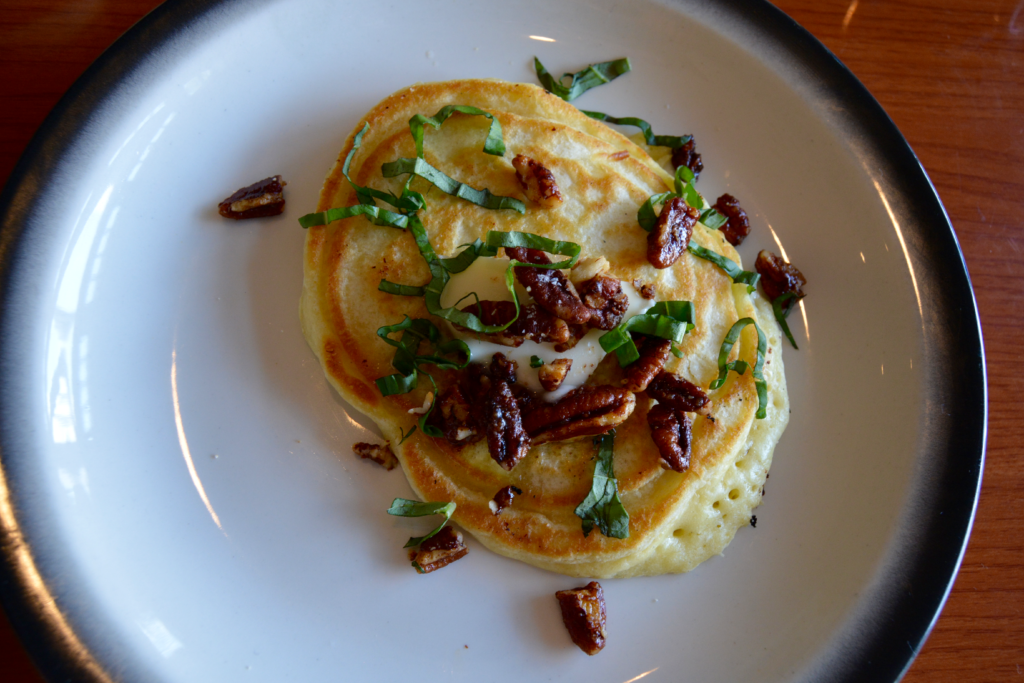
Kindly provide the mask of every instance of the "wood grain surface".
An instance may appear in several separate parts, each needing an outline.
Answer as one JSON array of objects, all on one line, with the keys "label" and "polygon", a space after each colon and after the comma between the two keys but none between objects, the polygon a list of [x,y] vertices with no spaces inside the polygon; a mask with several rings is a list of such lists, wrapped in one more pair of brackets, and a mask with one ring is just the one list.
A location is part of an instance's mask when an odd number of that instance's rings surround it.
[{"label": "wood grain surface", "polygon": [[[994,681],[1024,681],[1024,412],[1021,408],[1024,378],[1018,364],[1024,353],[1024,0],[780,0],[777,5],[815,35],[845,63],[878,99],[912,145],[935,185],[956,229],[972,277],[983,323],[989,383],[989,435],[983,490],[969,549],[951,596],[931,636],[904,680],[909,683],[988,683]],[[153,0],[0,0],[0,182],[5,182],[26,145],[51,108],[91,62],[122,33],[158,3]],[[0,679],[9,683],[41,681],[5,619],[0,614]]]}]

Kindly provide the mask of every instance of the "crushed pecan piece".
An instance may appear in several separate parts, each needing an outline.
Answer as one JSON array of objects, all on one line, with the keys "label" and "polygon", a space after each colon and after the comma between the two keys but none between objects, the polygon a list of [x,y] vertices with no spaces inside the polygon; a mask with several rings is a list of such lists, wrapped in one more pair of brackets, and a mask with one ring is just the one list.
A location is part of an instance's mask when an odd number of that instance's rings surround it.
[{"label": "crushed pecan piece", "polygon": [[570,333],[570,338],[565,342],[556,344],[554,348],[556,352],[563,353],[575,347],[584,336],[589,332],[589,328],[585,325],[569,325]]},{"label": "crushed pecan piece", "polygon": [[690,382],[675,374],[667,372],[661,372],[649,383],[646,393],[660,402],[677,410],[706,414],[710,409],[710,400],[702,389]]},{"label": "crushed pecan piece", "polygon": [[589,325],[604,330],[611,330],[620,323],[629,305],[628,296],[622,291],[620,281],[616,278],[600,275],[581,283],[579,291],[582,300],[592,311]]},{"label": "crushed pecan piece", "polygon": [[[559,269],[536,268],[525,266],[518,266],[514,268],[516,278],[528,291],[540,307],[546,310],[570,324],[586,324],[591,316],[591,310],[584,304],[564,273]],[[510,258],[523,263],[546,264],[552,263],[543,251],[522,247],[509,247],[504,250]]]},{"label": "crushed pecan piece", "polygon": [[651,436],[661,456],[660,461],[663,467],[681,473],[688,469],[690,459],[692,434],[690,418],[686,413],[663,403],[658,403],[648,412],[647,419],[651,432]]},{"label": "crushed pecan piece", "polygon": [[598,582],[592,581],[584,587],[560,591],[555,594],[561,609],[563,621],[573,642],[588,655],[594,655],[605,646],[606,610],[603,589]]},{"label": "crushed pecan piece", "polygon": [[[479,335],[484,339],[507,346],[518,347],[527,339],[541,343],[564,343],[570,339],[570,331],[567,323],[554,315],[534,304],[521,306],[519,317],[506,329],[496,333]],[[515,304],[510,301],[494,301],[487,300],[467,306],[461,310],[479,316],[485,325],[503,325],[515,317]],[[468,329],[458,325],[454,326],[460,329]]]},{"label": "crushed pecan piece", "polygon": [[353,445],[353,450],[356,455],[363,459],[368,459],[379,464],[389,471],[393,469],[397,464],[397,459],[389,446],[361,442]]},{"label": "crushed pecan piece", "polygon": [[606,273],[610,268],[610,264],[604,256],[581,259],[570,271],[570,280],[576,285]]},{"label": "crushed pecan piece", "polygon": [[280,175],[275,175],[238,190],[219,204],[218,208],[220,215],[237,220],[278,215],[282,213],[285,207],[285,200],[283,194],[283,186],[287,184],[282,180]]},{"label": "crushed pecan piece", "polygon": [[545,390],[549,392],[557,390],[560,387],[572,366],[572,359],[559,358],[548,364],[541,366],[538,370],[538,379]]},{"label": "crushed pecan piece", "polygon": [[522,494],[522,490],[509,484],[498,491],[489,503],[489,507],[496,516],[504,509],[510,506],[515,496]]},{"label": "crushed pecan piece", "polygon": [[643,337],[638,349],[640,358],[628,366],[626,370],[625,388],[633,393],[644,391],[650,383],[663,369],[669,358],[671,350],[671,341],[652,337]]},{"label": "crushed pecan piece", "polygon": [[487,405],[487,436],[488,450],[492,458],[503,468],[510,471],[529,451],[531,440],[524,428],[519,406],[508,382],[492,378],[492,386]]},{"label": "crushed pecan piece", "polygon": [[728,242],[737,247],[750,232],[750,225],[746,212],[741,208],[738,199],[727,193],[719,197],[713,207],[728,219],[726,223],[719,228]]},{"label": "crushed pecan piece", "polygon": [[801,287],[806,283],[806,279],[798,269],[781,258],[766,250],[762,250],[758,255],[755,264],[755,269],[761,276],[761,285],[766,295],[773,301],[780,296],[787,293],[796,293],[796,299],[802,299],[805,295]]},{"label": "crushed pecan piece", "polygon": [[647,252],[648,261],[658,269],[668,268],[685,253],[695,224],[700,214],[695,208],[689,206],[678,196],[665,203],[654,227],[649,234]]},{"label": "crushed pecan piece", "polygon": [[475,442],[483,436],[469,404],[464,395],[460,385],[452,385],[443,390],[438,397],[434,410],[428,418],[428,423],[436,427],[443,433],[446,440],[455,445],[462,446]]},{"label": "crushed pecan piece", "polygon": [[571,392],[554,404],[546,403],[540,405],[523,418],[523,426],[534,444],[577,439],[604,433],[621,423],[631,414],[635,406],[635,394],[624,389],[607,386],[584,386]]},{"label": "crushed pecan piece", "polygon": [[419,573],[424,574],[433,572],[465,556],[469,549],[464,545],[462,533],[449,526],[445,526],[437,534],[426,540],[420,545],[413,559],[413,565]]},{"label": "crushed pecan piece", "polygon": [[682,146],[674,149],[672,153],[671,162],[674,169],[678,169],[681,166],[685,165],[693,172],[695,182],[704,168],[701,155],[695,151],[695,141],[692,135],[690,140]]},{"label": "crushed pecan piece", "polygon": [[657,291],[655,285],[648,283],[644,283],[637,279],[635,279],[632,284],[638,291],[641,297],[648,300],[655,299],[657,294]]},{"label": "crushed pecan piece", "polygon": [[532,201],[546,208],[551,208],[557,205],[563,200],[552,173],[547,168],[525,155],[519,154],[512,161],[518,179],[527,197]]}]

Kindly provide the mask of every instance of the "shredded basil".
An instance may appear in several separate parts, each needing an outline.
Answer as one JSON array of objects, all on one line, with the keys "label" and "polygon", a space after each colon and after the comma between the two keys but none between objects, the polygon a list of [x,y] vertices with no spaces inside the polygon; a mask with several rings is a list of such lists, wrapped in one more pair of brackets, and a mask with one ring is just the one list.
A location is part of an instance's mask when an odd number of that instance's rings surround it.
[{"label": "shredded basil", "polygon": [[479,257],[493,257],[497,255],[497,250],[489,246],[479,239],[475,239],[473,243],[459,246],[468,247],[454,257],[441,260],[444,269],[450,273],[459,273],[465,270]]},{"label": "shredded basil", "polygon": [[512,265],[526,266],[547,269],[563,269],[572,268],[577,262],[582,249],[578,243],[553,240],[533,233],[509,231],[511,232],[488,231],[486,245],[493,248],[504,247],[522,247],[536,249],[552,254],[571,257],[565,260],[550,264],[538,264],[513,261]]},{"label": "shredded basil", "polygon": [[483,149],[485,153],[497,156],[504,156],[506,149],[503,140],[500,122],[491,114],[475,107],[464,105],[447,105],[440,110],[432,117],[427,117],[421,114],[414,115],[409,121],[409,125],[416,148],[417,157],[424,158],[423,141],[424,125],[431,125],[436,131],[454,113],[487,117],[491,122]]},{"label": "shredded basil", "polygon": [[520,200],[510,197],[495,195],[488,189],[477,189],[451,178],[422,159],[423,158],[402,158],[383,164],[381,168],[382,174],[386,179],[409,173],[424,178],[446,193],[468,201],[484,208],[495,210],[508,209],[525,214],[525,204]]},{"label": "shredded basil", "polygon": [[712,207],[701,212],[700,222],[710,229],[716,230],[728,222],[728,218]]},{"label": "shredded basil", "polygon": [[[631,65],[628,58],[622,58],[607,62],[593,64],[574,74],[570,73],[563,74],[562,79],[557,79],[547,71],[539,59],[535,57],[535,68],[538,79],[545,89],[566,101],[572,101],[590,89],[604,84],[631,70]],[[571,79],[571,83],[567,86],[561,81],[567,78]]]},{"label": "shredded basil", "polygon": [[748,317],[738,320],[728,331],[720,349],[718,361],[719,375],[711,384],[709,388],[713,390],[720,388],[724,383],[729,371],[733,370],[742,376],[749,366],[747,362],[740,360],[729,362],[728,358],[743,329],[748,325],[754,325],[758,338],[757,355],[753,373],[758,396],[759,406],[756,414],[757,420],[766,418],[767,400],[767,385],[763,375],[763,368],[767,351],[767,340],[765,334],[753,319]]},{"label": "shredded basil", "polygon": [[722,255],[695,244],[691,241],[687,248],[691,254],[713,263],[722,269],[735,283],[746,284],[748,289],[748,293],[753,292],[761,276],[755,272],[742,270],[734,261]]},{"label": "shredded basil", "polygon": [[533,354],[530,359],[530,364],[531,368],[538,368],[544,365],[545,361],[538,356]]},{"label": "shredded basil", "polygon": [[[398,373],[379,378],[375,381],[383,396],[408,393],[417,387],[420,365],[432,364],[442,369],[461,369],[466,367],[470,360],[469,346],[463,341],[456,339],[445,341],[438,328],[430,321],[425,319],[414,319],[406,316],[401,323],[379,328],[376,333],[388,344],[397,349],[391,363]],[[430,353],[421,355],[417,353],[422,342],[427,342],[430,346]],[[452,360],[449,356],[460,354],[465,355],[465,361]],[[401,333],[397,339],[392,339],[390,334]]]},{"label": "shredded basil", "polygon": [[417,426],[414,425],[407,434],[400,426],[400,433],[402,438],[400,440],[398,445],[400,445],[406,441],[416,430]]},{"label": "shredded basil", "polygon": [[342,167],[343,175],[355,191],[361,204],[374,205],[374,200],[379,199],[388,203],[402,211],[417,211],[425,206],[425,201],[421,193],[410,191],[407,182],[400,197],[396,197],[394,194],[358,185],[350,177],[349,173],[351,162],[356,152],[361,146],[362,139],[369,128],[369,124],[364,122],[364,126],[356,135],[353,141],[353,146],[347,155]]},{"label": "shredded basil", "polygon": [[625,539],[629,534],[629,516],[618,495],[618,488],[613,469],[613,449],[615,433],[614,429],[595,438],[594,442],[597,452],[591,489],[586,498],[575,508],[575,514],[582,519],[582,530],[586,538],[596,525],[604,536]]},{"label": "shredded basil", "polygon": [[378,286],[378,290],[391,294],[410,297],[423,296],[425,292],[425,288],[421,286],[414,286],[395,283],[382,278]]},{"label": "shredded basil", "polygon": [[390,515],[405,517],[419,517],[439,514],[444,516],[444,520],[434,529],[424,536],[410,538],[404,547],[408,548],[416,546],[440,532],[450,519],[456,508],[456,502],[422,502],[401,498],[395,498],[387,511]]},{"label": "shredded basil", "polygon": [[692,140],[692,135],[677,136],[655,135],[649,123],[643,119],[632,117],[615,117],[601,112],[580,110],[586,115],[597,120],[618,125],[626,125],[639,128],[644,135],[647,146],[662,146],[675,149],[683,146]]},{"label": "shredded basil", "polygon": [[370,218],[375,224],[402,229],[406,228],[408,223],[408,216],[382,209],[373,204],[359,204],[347,207],[332,208],[322,212],[308,214],[299,218],[300,227],[305,228],[324,225],[358,215],[364,215]]},{"label": "shredded basil", "polygon": [[598,341],[604,351],[616,353],[620,366],[624,367],[639,359],[639,353],[630,333],[635,332],[669,340],[675,343],[680,343],[687,332],[695,327],[695,310],[692,302],[678,301],[659,302],[642,314],[635,315],[601,336]]},{"label": "shredded basil", "polygon": [[[794,349],[799,349],[788,325],[787,319],[800,298],[793,292],[788,292],[777,297],[772,303],[774,315]],[[792,302],[787,306],[783,307],[787,302]]]}]

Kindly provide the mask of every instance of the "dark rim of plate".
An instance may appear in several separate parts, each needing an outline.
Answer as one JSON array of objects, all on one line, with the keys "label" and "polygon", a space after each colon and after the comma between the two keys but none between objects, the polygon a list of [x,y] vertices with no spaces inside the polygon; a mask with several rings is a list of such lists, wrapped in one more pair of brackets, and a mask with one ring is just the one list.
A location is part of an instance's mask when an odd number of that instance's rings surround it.
[{"label": "dark rim of plate", "polygon": [[[987,421],[987,391],[981,332],[972,287],[953,228],[936,193],[913,151],[884,110],[852,73],[812,35],[766,1],[720,0],[717,5],[734,21],[770,41],[773,48],[814,76],[815,86],[841,105],[877,148],[885,150],[886,162],[892,170],[890,185],[918,221],[909,234],[916,258],[928,265],[924,278],[931,277],[925,315],[931,339],[938,340],[935,356],[946,359],[948,374],[932,404],[942,406],[946,413],[925,416],[925,429],[933,430],[927,508],[912,510],[907,524],[913,527],[914,547],[897,560],[891,584],[897,587],[884,593],[830,657],[811,672],[814,681],[897,681],[910,665],[935,622],[951,587],[965,550],[981,484]],[[186,36],[199,20],[234,3],[228,1],[170,0],[141,19],[95,61],[60,100],[28,145],[0,195],[0,343],[18,336],[13,324],[18,307],[14,264],[27,257],[26,236],[32,216],[41,209],[43,189],[58,173],[71,148],[87,133],[88,114],[117,96],[117,87],[157,51]],[[0,600],[28,651],[48,680],[106,681],[118,678],[116,659],[86,650],[68,631],[40,594],[28,582],[17,555],[30,541],[21,529],[23,508],[11,463],[29,455],[16,448],[11,407],[18,399],[10,382],[0,389],[0,461],[16,520],[0,520]],[[13,377],[14,359],[0,351],[0,377]]]}]

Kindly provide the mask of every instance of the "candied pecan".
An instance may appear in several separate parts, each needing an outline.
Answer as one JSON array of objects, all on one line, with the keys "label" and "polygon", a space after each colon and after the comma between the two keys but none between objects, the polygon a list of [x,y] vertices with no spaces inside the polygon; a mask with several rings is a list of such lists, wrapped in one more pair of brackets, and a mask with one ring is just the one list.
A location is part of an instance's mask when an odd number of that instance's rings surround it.
[{"label": "candied pecan", "polygon": [[568,590],[559,591],[555,594],[561,609],[563,621],[573,642],[588,655],[593,655],[600,651],[605,645],[606,610],[602,586],[597,581],[592,581],[586,586]]},{"label": "candied pecan", "polygon": [[698,178],[700,173],[704,168],[701,155],[695,151],[695,139],[691,136],[690,140],[684,145],[673,150],[671,160],[673,168],[677,169],[681,166],[685,165],[693,172],[695,181]]},{"label": "candied pecan", "polygon": [[584,386],[569,393],[556,403],[541,404],[523,418],[523,427],[535,443],[570,440],[604,433],[621,423],[631,414],[635,406],[635,394],[624,389],[607,386]]},{"label": "candied pecan", "polygon": [[240,189],[219,204],[218,208],[220,215],[237,220],[278,215],[282,213],[285,207],[285,200],[283,194],[283,186],[287,184],[282,180],[280,174],[264,179]]},{"label": "candied pecan", "polygon": [[545,390],[549,392],[557,390],[560,387],[572,366],[572,359],[561,358],[542,366],[538,370],[538,379]]},{"label": "candied pecan", "polygon": [[690,412],[708,413],[710,408],[710,400],[703,390],[690,382],[675,374],[663,371],[652,380],[647,387],[647,393],[661,403],[669,406],[675,409]]},{"label": "candied pecan", "polygon": [[647,258],[650,263],[659,269],[668,268],[685,253],[692,233],[693,227],[700,215],[696,208],[690,207],[678,196],[665,203],[654,227],[648,236]]},{"label": "candied pecan", "polygon": [[368,459],[379,464],[389,471],[393,469],[397,463],[397,459],[389,446],[361,442],[353,445],[353,450],[356,455],[363,459]]},{"label": "candied pecan", "polygon": [[526,195],[529,199],[546,208],[552,208],[563,200],[552,173],[545,167],[527,156],[519,154],[512,161],[518,180]]},{"label": "candied pecan", "polygon": [[492,458],[504,469],[510,470],[528,453],[531,443],[531,439],[524,429],[519,406],[507,382],[495,379],[488,399],[487,412],[487,436],[488,450]]},{"label": "candied pecan", "polygon": [[[564,343],[570,339],[570,331],[567,323],[554,315],[534,304],[521,306],[519,317],[507,328],[499,332],[479,335],[487,340],[507,346],[518,347],[527,339],[541,343]],[[485,325],[498,325],[505,324],[515,316],[515,304],[510,301],[494,301],[486,300],[466,307],[461,310],[478,316]],[[458,329],[468,329],[456,324]]]},{"label": "candied pecan", "polygon": [[510,506],[515,496],[523,494],[520,488],[511,485],[508,485],[498,491],[489,503],[489,507],[496,516],[504,509]]},{"label": "candied pecan", "polygon": [[651,432],[651,436],[661,455],[661,463],[663,467],[681,473],[688,469],[690,459],[692,434],[690,417],[682,411],[660,402],[648,412],[647,419]]},{"label": "candied pecan", "polygon": [[569,339],[565,342],[556,344],[554,348],[556,352],[563,353],[575,347],[584,336],[589,332],[589,328],[585,325],[569,325],[570,333]]},{"label": "candied pecan", "polygon": [[655,376],[662,371],[669,358],[672,341],[646,336],[642,338],[638,349],[640,358],[628,366],[626,370],[626,377],[625,388],[635,393],[645,390]]},{"label": "candied pecan", "polygon": [[716,201],[714,208],[728,219],[726,223],[719,228],[728,242],[737,247],[750,232],[750,224],[746,213],[740,206],[738,199],[727,193],[719,197]]},{"label": "candied pecan", "polygon": [[766,295],[773,301],[780,296],[787,293],[794,293],[797,299],[802,299],[805,295],[801,287],[806,283],[806,279],[798,269],[781,258],[766,250],[762,250],[758,255],[755,264],[755,269],[761,276],[760,282]]},{"label": "candied pecan", "polygon": [[518,365],[516,361],[508,359],[503,353],[495,353],[492,357],[489,369],[492,381],[506,382],[510,385],[516,384],[517,380],[517,373]]},{"label": "candied pecan", "polygon": [[583,301],[592,311],[589,325],[604,330],[611,330],[620,323],[629,305],[628,296],[622,291],[620,282],[617,278],[599,275],[582,283],[578,291]]},{"label": "candied pecan", "polygon": [[464,545],[462,533],[449,526],[445,526],[436,534],[422,543],[417,550],[413,559],[413,565],[419,573],[423,574],[435,571],[465,556],[469,549]]},{"label": "candied pecan", "polygon": [[[514,267],[516,277],[532,296],[539,306],[570,324],[584,324],[590,319],[591,311],[581,300],[564,273],[559,269],[536,268],[525,266]],[[523,263],[546,264],[552,263],[547,255],[541,250],[519,247],[508,247],[505,252],[510,258]]]},{"label": "candied pecan", "polygon": [[477,441],[482,435],[476,419],[471,410],[470,404],[466,399],[460,386],[453,384],[440,393],[434,408],[427,421],[431,425],[437,428],[444,434],[444,438],[451,443],[461,446]]}]

